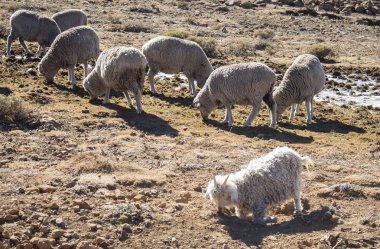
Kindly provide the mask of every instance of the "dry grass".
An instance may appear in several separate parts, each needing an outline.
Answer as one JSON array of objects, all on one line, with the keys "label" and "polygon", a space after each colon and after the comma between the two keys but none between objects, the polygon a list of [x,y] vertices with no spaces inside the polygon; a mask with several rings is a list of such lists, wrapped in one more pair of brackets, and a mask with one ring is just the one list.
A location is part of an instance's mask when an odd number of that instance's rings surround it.
[{"label": "dry grass", "polygon": [[3,96],[0,95],[0,119],[1,121],[12,122],[18,122],[25,121],[29,118],[31,113],[29,109],[21,98],[15,95]]},{"label": "dry grass", "polygon": [[182,39],[187,39],[190,35],[190,33],[186,31],[180,30],[170,30],[163,33],[163,35],[167,36],[174,37]]},{"label": "dry grass", "polygon": [[273,39],[273,38],[275,35],[274,31],[270,29],[262,29],[264,30],[259,30],[255,32],[255,36],[260,38],[263,39]]},{"label": "dry grass", "polygon": [[255,53],[255,46],[254,46],[252,41],[248,39],[237,39],[232,42],[228,44],[228,53],[230,53],[236,56],[243,56],[241,57],[249,56],[253,56]]},{"label": "dry grass", "polygon": [[309,47],[308,52],[308,53],[312,54],[316,56],[321,60],[332,59],[336,58],[337,54],[335,49],[334,47],[330,45],[320,44],[316,44]]}]

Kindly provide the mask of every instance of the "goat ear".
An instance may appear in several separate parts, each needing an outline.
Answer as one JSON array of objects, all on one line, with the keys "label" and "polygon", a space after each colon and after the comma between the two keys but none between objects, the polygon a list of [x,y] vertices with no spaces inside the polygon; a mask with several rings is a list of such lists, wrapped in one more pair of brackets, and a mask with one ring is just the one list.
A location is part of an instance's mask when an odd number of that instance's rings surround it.
[{"label": "goat ear", "polygon": [[226,185],[227,183],[227,181],[229,177],[229,176],[228,174],[222,185],[222,187]]},{"label": "goat ear", "polygon": [[214,180],[214,185],[217,186],[218,185],[216,180],[216,176],[214,176],[213,182]]}]

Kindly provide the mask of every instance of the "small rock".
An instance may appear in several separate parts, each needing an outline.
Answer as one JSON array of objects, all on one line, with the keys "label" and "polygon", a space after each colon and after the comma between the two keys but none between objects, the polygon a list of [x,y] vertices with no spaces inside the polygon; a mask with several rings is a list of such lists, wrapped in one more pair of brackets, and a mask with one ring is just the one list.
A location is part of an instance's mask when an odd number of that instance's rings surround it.
[{"label": "small rock", "polygon": [[141,194],[137,194],[137,195],[133,197],[134,202],[135,201],[144,202],[146,201],[146,196],[145,196]]},{"label": "small rock", "polygon": [[79,242],[75,248],[78,249],[96,249],[97,247],[90,244],[91,243],[86,241],[82,241],[80,242]]},{"label": "small rock", "polygon": [[165,202],[163,202],[159,204],[158,207],[162,208],[166,208],[166,206],[167,206]]},{"label": "small rock", "polygon": [[194,191],[198,192],[202,192],[202,188],[199,184],[198,186],[194,187]]},{"label": "small rock", "polygon": [[83,113],[87,114],[91,112],[87,109],[83,109],[82,112]]},{"label": "small rock", "polygon": [[65,228],[66,225],[63,218],[57,218],[55,221],[55,223],[58,227],[63,228]]},{"label": "small rock", "polygon": [[80,209],[87,209],[89,210],[93,208],[85,201],[83,200],[74,200],[73,203],[75,206],[79,206]]},{"label": "small rock", "polygon": [[52,193],[56,191],[57,189],[58,188],[48,185],[41,185],[39,186],[38,187],[38,191],[41,193]]},{"label": "small rock", "polygon": [[60,238],[64,235],[64,231],[59,229],[56,229],[52,231],[51,236],[53,239],[58,239]]},{"label": "small rock", "polygon": [[19,210],[15,209],[10,209],[6,211],[8,212],[7,213],[11,215],[19,215]]},{"label": "small rock", "polygon": [[27,70],[27,74],[28,73],[33,76],[36,76],[37,74],[37,72],[32,68],[28,68]]},{"label": "small rock", "polygon": [[58,210],[59,209],[59,205],[55,202],[53,202],[49,204],[48,207],[49,208],[53,210]]}]

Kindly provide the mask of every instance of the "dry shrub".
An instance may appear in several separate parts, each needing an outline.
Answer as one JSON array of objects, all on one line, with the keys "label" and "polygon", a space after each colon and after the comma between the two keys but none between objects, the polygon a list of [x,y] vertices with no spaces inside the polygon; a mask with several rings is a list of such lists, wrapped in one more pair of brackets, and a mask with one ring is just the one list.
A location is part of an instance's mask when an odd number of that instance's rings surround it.
[{"label": "dry shrub", "polygon": [[212,57],[214,58],[218,56],[218,52],[216,40],[210,37],[203,37],[191,35],[191,34],[185,31],[179,30],[172,30],[164,33],[163,34],[163,35],[177,38],[190,40],[195,42],[199,44],[202,48],[208,57]]},{"label": "dry shrub", "polygon": [[23,100],[19,97],[14,95],[4,96],[0,95],[0,119],[1,121],[12,122],[23,122],[28,120],[31,116],[31,112]]},{"label": "dry shrub", "polygon": [[136,6],[138,7],[131,7],[130,10],[131,12],[146,13],[151,13],[155,12],[151,9],[146,7]]},{"label": "dry shrub", "polygon": [[175,37],[178,38],[183,39],[187,39],[190,35],[191,34],[186,31],[180,30],[170,30],[162,34],[165,36]]},{"label": "dry shrub", "polygon": [[246,39],[239,39],[229,44],[228,51],[230,53],[231,53],[236,56],[252,56],[256,53],[255,52],[256,49],[251,40]]},{"label": "dry shrub", "polygon": [[255,36],[260,38],[263,39],[272,39],[275,35],[274,31],[270,29],[262,29],[264,30],[259,30],[255,32]]},{"label": "dry shrub", "polygon": [[115,171],[115,167],[108,160],[108,159],[101,155],[93,152],[89,152],[91,153],[82,154],[75,156],[67,161],[61,163],[59,167],[65,170],[68,170],[76,175],[92,173],[111,173]]},{"label": "dry shrub", "polygon": [[8,33],[5,25],[1,23],[0,24],[0,39],[2,39],[6,40],[7,38],[7,33]]},{"label": "dry shrub", "polygon": [[309,53],[315,55],[319,59],[321,60],[332,59],[336,58],[337,54],[335,48],[329,45],[321,44],[316,44],[309,47],[308,52]]}]

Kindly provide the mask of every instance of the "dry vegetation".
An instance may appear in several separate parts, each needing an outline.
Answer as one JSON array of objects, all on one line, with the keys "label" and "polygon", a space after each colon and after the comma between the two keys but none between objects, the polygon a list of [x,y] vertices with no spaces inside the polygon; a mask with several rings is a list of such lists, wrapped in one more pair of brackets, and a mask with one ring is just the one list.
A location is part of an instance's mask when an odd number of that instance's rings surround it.
[{"label": "dry vegetation", "polygon": [[[208,122],[203,122],[197,110],[192,107],[192,99],[187,89],[175,90],[183,80],[179,78],[157,79],[157,94],[152,96],[146,83],[143,98],[143,114],[139,115],[127,107],[126,101],[116,94],[108,105],[102,105],[100,101],[91,102],[81,86],[72,90],[67,81],[67,70],[60,70],[54,84],[45,85],[43,78],[35,74],[37,63],[19,58],[0,59],[0,112],[7,112],[8,121],[0,125],[0,248],[91,248],[89,245],[107,248],[379,248],[380,174],[379,111],[346,105],[341,107],[326,103],[315,103],[315,123],[306,126],[305,108],[301,106],[301,115],[291,122],[283,119],[276,130],[270,129],[268,112],[263,106],[252,127],[241,127],[250,111],[250,107],[234,106],[235,125],[231,130],[219,122],[225,117],[222,109],[215,110]],[[248,9],[228,7],[218,1],[128,1],[124,0],[102,1],[1,1],[0,6],[0,48],[6,48],[4,30],[8,29],[9,16],[19,8],[27,8],[50,15],[59,10],[69,8],[81,8],[89,14],[89,23],[99,32],[102,50],[118,45],[141,47],[144,42],[160,34],[184,37],[197,41],[206,50],[214,67],[238,62],[253,61],[265,62],[281,75],[296,56],[307,51],[313,44],[330,44],[338,54],[334,61],[324,65],[328,73],[368,75],[380,81],[379,56],[379,27],[360,25],[354,21],[362,15],[356,14],[332,20],[319,15],[288,16],[283,14],[287,9],[297,13],[299,8],[270,5]],[[261,227],[229,215],[218,215],[215,207],[202,198],[207,182],[216,174],[236,171],[254,157],[263,155],[278,146],[289,146],[314,159],[316,163],[304,177],[304,203],[307,208],[304,219],[291,217],[292,205],[288,202],[269,211],[279,217],[278,224]],[[24,113],[24,102],[38,117],[38,124],[32,127],[15,124],[16,116]],[[16,41],[12,47],[18,55],[23,52]],[[76,73],[79,82],[83,70],[77,66]],[[32,51],[37,51],[37,45],[28,43]]]}]

